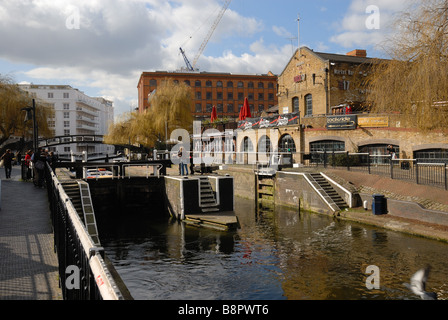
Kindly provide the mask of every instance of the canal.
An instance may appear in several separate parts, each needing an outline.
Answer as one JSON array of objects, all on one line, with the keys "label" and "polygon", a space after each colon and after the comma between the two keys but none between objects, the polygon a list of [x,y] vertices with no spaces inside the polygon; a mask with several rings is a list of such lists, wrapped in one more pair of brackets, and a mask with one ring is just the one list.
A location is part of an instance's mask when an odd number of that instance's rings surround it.
[{"label": "canal", "polygon": [[[197,228],[166,219],[146,219],[144,213],[125,216],[110,217],[98,221],[101,240],[107,254],[128,287],[133,297],[138,300],[283,300],[326,300],[330,299],[377,300],[397,300],[418,299],[403,284],[420,268],[428,264],[432,266],[426,289],[437,292],[440,299],[448,299],[448,244],[355,223],[335,220],[331,217],[279,208],[256,215],[253,201],[236,198],[234,207],[242,228],[233,232],[223,232]],[[378,266],[379,289],[368,289],[365,284],[368,277],[367,266]]]}]

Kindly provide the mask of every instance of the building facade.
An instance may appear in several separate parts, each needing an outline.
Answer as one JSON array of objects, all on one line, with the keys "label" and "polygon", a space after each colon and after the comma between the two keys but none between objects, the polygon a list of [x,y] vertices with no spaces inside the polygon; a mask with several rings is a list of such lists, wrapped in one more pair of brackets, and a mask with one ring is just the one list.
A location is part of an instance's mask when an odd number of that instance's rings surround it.
[{"label": "building facade", "polygon": [[[31,94],[32,97],[44,101],[53,107],[54,111],[54,118],[48,120],[49,127],[54,130],[55,136],[90,135],[103,135],[107,134],[109,126],[113,121],[114,115],[114,108],[112,102],[103,98],[90,97],[78,90],[68,85],[41,85],[28,84],[24,85],[19,85],[21,89]],[[84,151],[89,155],[109,154],[114,152],[114,146],[92,143],[79,143],[77,144],[68,144],[49,147],[49,150],[56,152],[61,155],[66,155],[72,152],[79,155]]]},{"label": "building facade", "polygon": [[368,58],[365,50],[354,50],[345,55],[316,52],[306,47],[301,47],[292,57],[278,78],[278,93],[279,113],[300,112],[302,117],[340,112],[340,107],[344,104],[350,107],[360,107],[365,101],[365,91],[362,85],[376,59]]},{"label": "building facade", "polygon": [[191,87],[192,101],[191,111],[194,117],[198,119],[206,119],[210,117],[213,106],[216,106],[218,118],[238,118],[239,111],[243,105],[246,96],[249,102],[252,114],[257,115],[277,105],[277,76],[271,73],[263,75],[245,75],[225,73],[193,72],[159,72],[143,72],[138,83],[138,89],[139,111],[142,112],[150,107],[150,103],[149,98],[152,93],[162,81],[170,80],[185,83]]}]

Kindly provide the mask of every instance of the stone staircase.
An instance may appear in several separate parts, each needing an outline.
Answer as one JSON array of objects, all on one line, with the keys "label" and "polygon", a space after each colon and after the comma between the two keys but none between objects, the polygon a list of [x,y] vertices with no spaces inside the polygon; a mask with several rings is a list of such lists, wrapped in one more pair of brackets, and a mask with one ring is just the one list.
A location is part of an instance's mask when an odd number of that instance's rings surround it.
[{"label": "stone staircase", "polygon": [[200,177],[199,180],[200,184],[200,188],[199,192],[200,194],[200,198],[199,196],[200,202],[201,212],[204,213],[218,212],[219,211],[218,204],[216,200],[214,192],[209,181],[207,177]]},{"label": "stone staircase", "polygon": [[334,211],[340,211],[348,207],[347,203],[344,200],[335,190],[327,180],[319,173],[311,173],[309,175],[316,188],[327,201]]}]

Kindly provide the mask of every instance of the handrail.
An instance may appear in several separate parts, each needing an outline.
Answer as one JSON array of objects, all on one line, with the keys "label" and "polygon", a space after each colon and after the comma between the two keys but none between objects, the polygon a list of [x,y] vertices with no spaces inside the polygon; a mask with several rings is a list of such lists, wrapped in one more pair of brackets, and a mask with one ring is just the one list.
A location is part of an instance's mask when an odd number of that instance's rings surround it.
[{"label": "handrail", "polygon": [[[105,249],[96,246],[94,242],[88,233],[86,227],[80,218],[73,204],[56,176],[47,163],[47,169],[50,173],[50,181],[52,185],[46,187],[53,187],[58,193],[65,212],[67,213],[67,217],[74,229],[76,236],[80,243],[85,256],[88,260],[88,264],[95,280],[97,288],[103,300],[123,300],[124,298],[107,267],[105,262],[101,254]],[[55,225],[55,238],[63,236],[56,233],[60,232],[68,232],[65,230],[59,230]],[[60,275],[61,280],[66,278]],[[57,248],[57,250],[64,250],[61,248]],[[65,271],[60,269],[60,273]],[[62,264],[60,260],[58,264]],[[83,260],[83,259],[78,257],[78,259]],[[58,214],[57,212],[52,214]],[[64,220],[63,216],[61,219]]]}]

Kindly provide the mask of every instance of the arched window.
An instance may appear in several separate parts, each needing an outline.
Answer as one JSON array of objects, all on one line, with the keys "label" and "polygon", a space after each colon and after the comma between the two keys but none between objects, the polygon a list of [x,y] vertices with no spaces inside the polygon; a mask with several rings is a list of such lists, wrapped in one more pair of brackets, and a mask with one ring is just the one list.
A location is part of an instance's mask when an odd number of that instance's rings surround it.
[{"label": "arched window", "polygon": [[254,83],[253,82],[249,82],[248,84],[248,88],[254,88]]},{"label": "arched window", "polygon": [[263,82],[259,82],[258,84],[258,88],[261,89],[265,88],[264,87],[264,83]]},{"label": "arched window", "polygon": [[244,87],[244,83],[241,81],[239,81],[237,85],[239,89],[240,88],[243,88]]},{"label": "arched window", "polygon": [[206,81],[206,87],[212,87],[212,81]]},{"label": "arched window", "polygon": [[243,140],[242,145],[242,149],[241,147],[242,152],[253,152],[253,146],[252,142],[249,137],[245,137]]},{"label": "arched window", "polygon": [[279,152],[289,152],[294,153],[296,152],[296,148],[295,143],[293,139],[289,134],[286,134],[281,137],[279,145]]},{"label": "arched window", "polygon": [[229,88],[233,88],[233,82],[232,81],[228,81],[227,83],[227,87]]},{"label": "arched window", "polygon": [[313,107],[312,94],[309,94],[305,96],[305,116],[311,116],[313,113]]},{"label": "arched window", "polygon": [[223,85],[222,81],[217,81],[217,85],[216,83],[217,87],[223,87]]},{"label": "arched window", "polygon": [[195,87],[201,87],[202,85],[200,80],[196,80],[195,83]]}]

